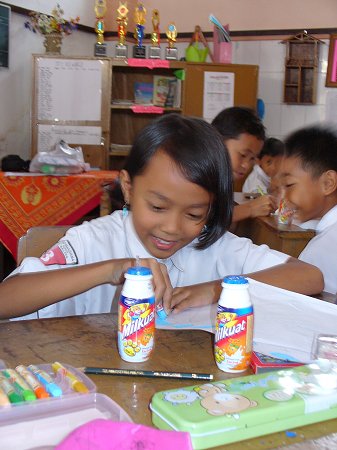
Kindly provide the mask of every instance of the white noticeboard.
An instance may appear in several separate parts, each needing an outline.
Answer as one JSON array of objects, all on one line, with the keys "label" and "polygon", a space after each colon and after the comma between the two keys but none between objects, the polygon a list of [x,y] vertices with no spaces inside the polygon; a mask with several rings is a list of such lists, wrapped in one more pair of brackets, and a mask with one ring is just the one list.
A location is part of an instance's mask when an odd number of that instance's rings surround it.
[{"label": "white noticeboard", "polygon": [[37,82],[38,89],[37,94],[37,120],[74,121],[101,121],[102,89],[102,65],[99,60],[63,59],[42,58],[38,61]]},{"label": "white noticeboard", "polygon": [[63,139],[67,144],[88,145],[100,145],[101,141],[102,131],[101,127],[89,126],[44,125],[39,123],[38,128],[38,143],[37,152],[44,152],[52,150],[56,143]]},{"label": "white noticeboard", "polygon": [[203,118],[210,123],[220,111],[234,105],[234,94],[235,74],[231,72],[204,72],[204,84],[203,107]]}]

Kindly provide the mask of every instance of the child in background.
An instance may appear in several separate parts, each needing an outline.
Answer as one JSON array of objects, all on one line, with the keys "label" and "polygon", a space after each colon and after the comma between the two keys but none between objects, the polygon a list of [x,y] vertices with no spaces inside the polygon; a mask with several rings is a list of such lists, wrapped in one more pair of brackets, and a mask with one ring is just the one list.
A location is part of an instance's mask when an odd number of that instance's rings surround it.
[{"label": "child in background", "polygon": [[118,285],[124,281],[123,274],[127,267],[134,265],[136,257],[142,258],[141,264],[150,266],[154,272],[155,301],[163,301],[165,310],[179,309],[217,301],[221,291],[221,278],[228,274],[246,274],[260,281],[308,294],[320,292],[323,285],[319,269],[264,246],[256,246],[250,240],[238,237],[226,232],[231,222],[232,202],[232,182],[230,162],[222,138],[212,126],[201,119],[191,118],[172,113],[161,117],[144,128],[136,139],[120,177],[124,199],[130,208],[72,227],[60,241],[40,258],[25,258],[20,266],[0,284],[0,317],[7,318],[30,314],[24,318],[37,318],[32,312],[39,310],[39,317],[47,317],[109,312]]},{"label": "child in background", "polygon": [[254,166],[252,171],[248,176],[243,184],[242,191],[245,193],[261,193],[260,190],[266,195],[269,191],[271,180],[278,172],[284,151],[284,144],[281,140],[271,137],[266,140],[258,158],[258,162]]},{"label": "child in background", "polygon": [[[233,176],[234,181],[242,179],[249,173],[256,161],[263,147],[265,139],[265,129],[262,123],[253,110],[245,107],[230,107],[220,112],[211,123],[222,135],[230,156]],[[246,202],[242,204],[234,206],[233,215],[233,222],[260,216],[266,216],[275,211],[277,207],[275,199],[269,195],[264,195]]]},{"label": "child in background", "polygon": [[325,283],[324,290],[333,294],[337,292],[337,132],[327,127],[317,125],[303,128],[292,133],[285,141],[285,154],[281,170],[281,179],[285,194],[285,198],[295,210],[295,219],[302,223],[315,219],[320,219],[316,228],[317,235],[310,241],[300,255],[299,259],[315,265],[322,271]]}]

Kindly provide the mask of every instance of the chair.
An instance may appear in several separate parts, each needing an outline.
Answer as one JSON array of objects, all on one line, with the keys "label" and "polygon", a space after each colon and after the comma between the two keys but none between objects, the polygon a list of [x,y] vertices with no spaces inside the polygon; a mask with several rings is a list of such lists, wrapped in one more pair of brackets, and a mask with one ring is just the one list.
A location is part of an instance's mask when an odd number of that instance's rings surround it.
[{"label": "chair", "polygon": [[17,266],[21,263],[24,257],[28,256],[32,256],[39,257],[62,237],[64,236],[66,232],[72,225],[66,225],[64,226],[58,225],[54,226],[40,226],[32,227],[27,230],[26,234],[21,237],[18,242],[17,261]]}]

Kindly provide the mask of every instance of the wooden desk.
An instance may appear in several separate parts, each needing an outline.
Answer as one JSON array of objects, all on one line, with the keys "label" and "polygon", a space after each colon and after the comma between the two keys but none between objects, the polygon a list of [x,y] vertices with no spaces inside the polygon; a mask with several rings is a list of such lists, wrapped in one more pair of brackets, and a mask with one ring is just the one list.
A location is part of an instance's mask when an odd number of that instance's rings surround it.
[{"label": "wooden desk", "polygon": [[[37,364],[53,362],[57,360],[78,367],[88,366],[130,368],[129,364],[120,359],[117,348],[117,317],[111,314],[102,314],[63,318],[5,322],[0,323],[0,341],[2,345],[1,357],[10,368],[20,364]],[[156,345],[153,354],[148,362],[137,364],[137,368],[142,369],[170,371],[184,371],[213,373],[216,380],[225,379],[228,375],[218,370],[213,359],[212,335],[203,331],[174,331],[156,330]],[[148,406],[153,394],[158,391],[197,384],[187,380],[172,380],[100,375],[91,375],[98,391],[107,395],[117,402],[130,416],[134,422],[152,426],[150,410]],[[282,432],[217,448],[227,450],[269,449],[302,441],[306,438],[314,438],[337,431],[337,419],[296,429],[297,437],[292,439]],[[332,435],[329,448],[337,448],[337,438]],[[308,450],[308,442],[304,442],[300,448]]]},{"label": "wooden desk", "polygon": [[295,225],[279,225],[275,216],[268,216],[266,217],[259,217],[252,219],[248,219],[240,222],[235,232],[238,236],[250,238],[256,245],[266,244],[271,248],[282,252],[294,257],[298,257],[307,244],[315,235],[315,231],[303,229]]},{"label": "wooden desk", "polygon": [[0,216],[0,241],[16,259],[17,241],[31,226],[46,225],[71,225],[75,223],[90,211],[100,205],[102,194],[104,194],[103,185],[114,182],[118,176],[119,171],[92,171],[76,175],[58,176],[25,173],[11,174],[4,172],[0,172],[0,195],[1,199]]},{"label": "wooden desk", "polygon": [[[315,230],[304,229],[295,225],[282,225],[278,224],[276,216],[268,216],[266,217],[260,217],[244,220],[239,222],[233,232],[240,237],[246,237],[250,239],[257,245],[266,244],[271,248],[290,255],[297,258],[307,244],[315,235]],[[242,192],[234,192],[234,201],[238,204],[243,204],[251,199],[246,198]]]}]

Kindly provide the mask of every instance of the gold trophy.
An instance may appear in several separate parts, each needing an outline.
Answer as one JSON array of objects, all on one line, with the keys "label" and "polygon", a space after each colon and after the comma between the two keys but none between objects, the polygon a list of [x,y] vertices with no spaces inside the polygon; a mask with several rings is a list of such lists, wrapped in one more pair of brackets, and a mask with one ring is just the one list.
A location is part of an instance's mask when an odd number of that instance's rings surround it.
[{"label": "gold trophy", "polygon": [[160,40],[160,28],[159,30],[160,20],[159,11],[155,8],[152,13],[152,22],[153,30],[151,34],[151,40],[152,44],[149,51],[149,58],[156,59],[160,59],[161,55]]},{"label": "gold trophy", "polygon": [[127,4],[120,1],[119,6],[117,10],[118,15],[117,18],[118,30],[117,28],[119,41],[116,47],[115,57],[117,58],[126,59],[128,55],[127,48],[125,44],[127,29],[127,17],[128,11]]},{"label": "gold trophy", "polygon": [[146,58],[146,48],[143,43],[145,28],[144,23],[145,25],[146,19],[145,21],[146,10],[143,3],[139,2],[135,9],[134,20],[136,24],[135,37],[137,41],[137,45],[133,46],[133,58]]},{"label": "gold trophy", "polygon": [[107,8],[106,4],[106,0],[95,0],[95,4],[94,11],[95,9],[96,19],[95,30],[97,34],[97,41],[95,45],[94,56],[106,56],[107,51],[106,50],[106,45],[104,42],[104,17],[106,13]]},{"label": "gold trophy", "polygon": [[165,59],[170,60],[177,60],[178,58],[178,53],[177,49],[174,45],[176,41],[177,35],[177,31],[176,27],[174,23],[170,23],[166,31],[166,35],[168,40],[168,47],[166,47],[165,52]]}]

